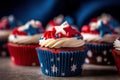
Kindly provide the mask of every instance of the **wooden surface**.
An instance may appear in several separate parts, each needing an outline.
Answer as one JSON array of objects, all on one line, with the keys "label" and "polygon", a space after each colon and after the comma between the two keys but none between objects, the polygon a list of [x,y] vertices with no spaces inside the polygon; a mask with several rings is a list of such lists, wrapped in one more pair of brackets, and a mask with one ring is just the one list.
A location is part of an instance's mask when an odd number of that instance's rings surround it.
[{"label": "wooden surface", "polygon": [[31,66],[33,67],[26,66],[28,67],[24,66],[17,66],[12,64],[10,59],[8,58],[0,58],[0,80],[120,80],[120,76],[118,76],[117,71],[115,66],[103,66],[89,65],[85,64],[83,67],[83,71],[81,76],[69,77],[51,77],[43,75],[41,71],[40,70],[39,66],[37,67]]}]

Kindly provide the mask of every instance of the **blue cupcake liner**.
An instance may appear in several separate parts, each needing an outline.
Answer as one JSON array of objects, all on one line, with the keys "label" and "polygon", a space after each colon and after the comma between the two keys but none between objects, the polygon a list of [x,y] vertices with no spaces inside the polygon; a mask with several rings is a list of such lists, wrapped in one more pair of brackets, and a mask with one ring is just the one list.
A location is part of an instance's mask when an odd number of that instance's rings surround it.
[{"label": "blue cupcake liner", "polygon": [[86,57],[87,61],[86,63],[92,64],[105,65],[114,65],[115,64],[114,61],[112,54],[112,52],[111,52],[113,48],[113,44],[108,44],[102,43],[104,44],[85,44],[85,46],[86,46],[90,49],[87,51],[92,53],[91,54],[93,56],[88,56],[90,55],[88,52],[87,55],[87,59]]},{"label": "blue cupcake liner", "polygon": [[6,43],[7,43],[7,40],[0,40],[0,57],[4,57],[9,56],[9,55]]},{"label": "blue cupcake liner", "polygon": [[73,76],[81,74],[82,70],[82,66],[84,62],[86,55],[86,54],[88,50],[89,49],[87,49],[83,51],[77,51],[65,52],[61,52],[58,54],[54,54],[53,52],[46,50],[41,50],[38,48],[36,48],[36,49],[38,53],[38,55],[39,61],[41,65],[41,69],[43,73],[44,74],[50,76]]}]

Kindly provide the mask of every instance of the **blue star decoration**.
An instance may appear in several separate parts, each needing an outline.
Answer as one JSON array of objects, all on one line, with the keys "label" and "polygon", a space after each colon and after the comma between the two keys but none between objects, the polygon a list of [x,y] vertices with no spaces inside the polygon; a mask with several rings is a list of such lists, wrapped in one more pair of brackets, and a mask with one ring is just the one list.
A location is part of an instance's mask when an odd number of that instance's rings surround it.
[{"label": "blue star decoration", "polygon": [[108,25],[105,25],[101,20],[101,24],[100,24],[99,28],[95,29],[98,30],[100,32],[100,36],[103,37],[106,33],[109,34],[113,34]]},{"label": "blue star decoration", "polygon": [[29,28],[23,31],[27,32],[28,35],[34,35],[38,33],[40,33],[40,28],[36,27],[32,27],[30,24],[28,27]]},{"label": "blue star decoration", "polygon": [[62,22],[62,23],[66,21],[71,25],[74,25],[74,21],[73,20],[70,16],[66,16]]}]

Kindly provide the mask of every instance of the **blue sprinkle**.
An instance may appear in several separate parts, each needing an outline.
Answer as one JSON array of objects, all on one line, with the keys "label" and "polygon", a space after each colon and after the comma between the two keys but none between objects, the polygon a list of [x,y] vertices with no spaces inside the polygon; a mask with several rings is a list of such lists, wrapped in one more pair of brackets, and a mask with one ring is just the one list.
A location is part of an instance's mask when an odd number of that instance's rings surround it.
[{"label": "blue sprinkle", "polygon": [[14,37],[17,38],[16,34]]},{"label": "blue sprinkle", "polygon": [[55,37],[58,38],[59,38],[58,34],[56,34]]},{"label": "blue sprinkle", "polygon": [[43,38],[39,38],[39,40],[43,40]]}]

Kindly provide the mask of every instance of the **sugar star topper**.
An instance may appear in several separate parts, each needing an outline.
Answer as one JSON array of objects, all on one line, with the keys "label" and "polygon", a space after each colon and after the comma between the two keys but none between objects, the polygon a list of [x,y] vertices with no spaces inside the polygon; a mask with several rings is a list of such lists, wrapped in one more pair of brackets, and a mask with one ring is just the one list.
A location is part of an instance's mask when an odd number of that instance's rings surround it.
[{"label": "sugar star topper", "polygon": [[99,27],[100,28],[95,29],[99,31],[100,31],[100,36],[103,37],[106,33],[111,34],[112,34],[112,32],[109,27],[110,26],[106,25],[101,21],[101,23]]},{"label": "sugar star topper", "polygon": [[66,20],[62,25],[58,26],[55,27],[56,31],[56,35],[58,33],[66,34],[65,30],[63,29],[65,28],[69,25],[68,24]]}]

